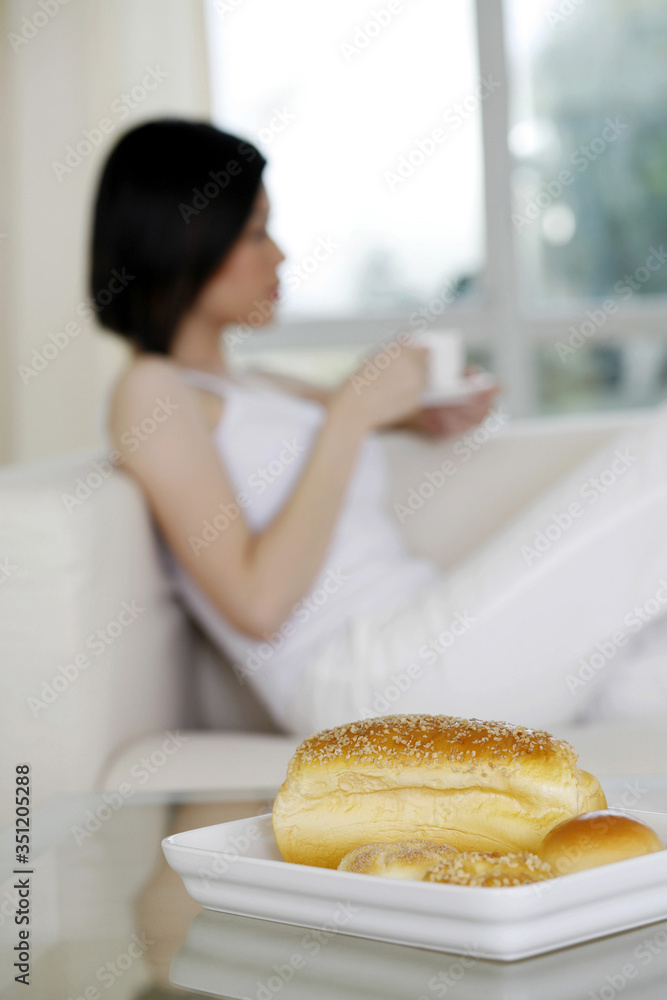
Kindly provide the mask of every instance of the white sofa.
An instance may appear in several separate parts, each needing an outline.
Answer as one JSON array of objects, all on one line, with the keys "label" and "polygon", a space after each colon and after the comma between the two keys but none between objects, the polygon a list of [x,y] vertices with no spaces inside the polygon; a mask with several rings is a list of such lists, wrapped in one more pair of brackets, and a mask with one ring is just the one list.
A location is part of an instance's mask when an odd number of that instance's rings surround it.
[{"label": "white sofa", "polygon": [[[140,790],[189,788],[241,790],[250,786],[269,796],[278,788],[298,738],[277,731],[268,714],[190,622],[170,592],[143,497],[123,471],[109,472],[103,452],[81,452],[0,470],[0,662],[2,666],[0,729],[4,784],[13,762],[31,762],[35,803],[55,794],[118,788],[125,782]],[[472,550],[526,503],[600,444],[644,414],[619,413],[605,416],[515,421],[489,435],[455,477],[403,525],[411,546],[448,566]],[[576,734],[583,763],[603,773],[667,773],[667,747],[661,718],[653,725],[628,722],[628,739],[639,739],[635,756],[618,750],[610,730]],[[383,437],[392,475],[392,500],[404,502],[407,491],[444,460],[454,442],[424,442],[406,434],[390,433]]]}]

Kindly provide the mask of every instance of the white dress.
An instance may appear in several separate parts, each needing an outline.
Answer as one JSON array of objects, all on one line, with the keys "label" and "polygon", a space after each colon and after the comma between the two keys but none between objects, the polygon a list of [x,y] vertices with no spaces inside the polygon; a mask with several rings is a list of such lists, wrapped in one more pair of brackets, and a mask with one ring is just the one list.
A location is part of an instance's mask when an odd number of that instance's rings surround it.
[{"label": "white dress", "polygon": [[[660,406],[646,425],[631,429],[597,451],[498,532],[476,554],[446,573],[406,552],[399,528],[385,506],[386,475],[377,438],[369,434],[360,452],[321,572],[314,584],[278,632],[262,641],[246,636],[223,618],[174,558],[170,558],[174,582],[191,612],[232,660],[240,683],[250,683],[279,725],[291,733],[304,734],[359,718],[391,712],[435,712],[502,720],[551,729],[585,718],[660,710],[667,706],[667,467],[667,406]],[[261,531],[285,502],[301,472],[325,412],[321,405],[291,395],[254,378],[232,381],[186,369],[185,380],[225,396],[226,404],[213,438],[250,528]],[[532,557],[536,537],[578,501],[583,510],[544,552]],[[582,501],[582,485],[605,472],[613,484],[593,500]],[[639,645],[645,647],[640,677],[633,669]]]},{"label": "white dress", "polygon": [[[286,708],[303,673],[336,637],[342,637],[354,616],[403,604],[438,579],[438,569],[428,561],[410,556],[393,518],[385,508],[386,472],[380,447],[375,435],[369,435],[362,445],[321,570],[308,593],[293,606],[291,616],[277,631],[261,640],[250,637],[228,622],[169,551],[164,551],[176,588],[189,610],[231,660],[239,683],[250,683],[279,723],[290,729]],[[222,378],[191,369],[181,369],[184,380],[225,397],[223,416],[213,433],[214,442],[233,487],[239,509],[251,529],[259,532],[272,520],[292,492],[326,412],[322,405],[284,392],[259,377]],[[194,544],[212,544],[230,512],[219,511],[196,537]]]}]

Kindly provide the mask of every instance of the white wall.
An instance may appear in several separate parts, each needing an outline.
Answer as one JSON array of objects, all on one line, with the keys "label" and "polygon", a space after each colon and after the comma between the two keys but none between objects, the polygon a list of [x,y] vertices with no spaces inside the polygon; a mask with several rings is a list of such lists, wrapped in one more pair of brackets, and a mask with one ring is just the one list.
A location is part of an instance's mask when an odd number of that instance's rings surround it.
[{"label": "white wall", "polygon": [[[103,398],[126,356],[124,345],[76,312],[86,297],[86,261],[91,201],[101,164],[120,134],[138,121],[168,113],[205,119],[209,114],[208,73],[203,9],[199,0],[112,0],[44,0],[50,14],[32,0],[8,0],[0,5],[0,37],[3,48],[0,73],[1,135],[0,235],[0,266],[0,461],[23,460],[97,443],[96,417]],[[111,122],[110,130],[81,162],[59,179],[52,164],[64,161],[67,145],[75,146],[105,118]],[[27,371],[40,363],[33,350],[41,352],[45,344],[53,356],[36,375]],[[147,81],[155,89],[134,92],[152,68],[165,79]],[[80,332],[72,337],[62,331],[75,321]],[[54,348],[48,334],[57,334],[61,343]],[[122,95],[130,94],[131,109]]]}]

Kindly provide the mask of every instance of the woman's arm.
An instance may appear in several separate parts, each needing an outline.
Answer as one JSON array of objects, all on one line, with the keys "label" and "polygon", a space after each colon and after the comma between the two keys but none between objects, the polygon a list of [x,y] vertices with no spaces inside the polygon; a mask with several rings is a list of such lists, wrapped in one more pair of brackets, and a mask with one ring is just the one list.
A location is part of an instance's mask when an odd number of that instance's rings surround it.
[{"label": "woman's arm", "polygon": [[[425,351],[414,350],[385,372],[382,379],[358,393],[347,380],[330,400],[322,426],[295,489],[281,511],[263,531],[254,534],[246,524],[229,479],[211,440],[211,433],[195,391],[185,384],[169,361],[150,357],[138,361],[118,385],[111,414],[111,433],[124,465],[141,484],[163,536],[181,563],[226,618],[248,634],[262,637],[278,628],[312,584],[321,567],[362,440],[368,431],[414,411],[426,378]],[[159,406],[169,415],[138,443],[132,431]],[[204,537],[206,522],[214,528],[212,541]]]},{"label": "woman's arm", "polygon": [[[439,438],[456,436],[471,428],[479,425],[490,413],[494,397],[503,390],[499,384],[477,393],[465,402],[419,408],[415,413],[382,427],[383,431],[400,430],[410,431],[426,437]],[[258,375],[296,395],[328,405],[336,390],[317,385],[284,374],[257,370]],[[470,374],[476,369],[466,368],[466,374]]]}]

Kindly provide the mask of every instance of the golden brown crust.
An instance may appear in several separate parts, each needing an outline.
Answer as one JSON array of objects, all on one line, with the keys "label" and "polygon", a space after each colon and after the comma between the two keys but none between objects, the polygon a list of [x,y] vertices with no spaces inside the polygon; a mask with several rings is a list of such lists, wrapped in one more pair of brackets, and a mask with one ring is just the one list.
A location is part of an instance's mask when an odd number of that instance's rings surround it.
[{"label": "golden brown crust", "polygon": [[577,756],[571,745],[544,732],[501,723],[438,715],[410,714],[378,717],[327,730],[303,740],[294,754],[273,807],[273,828],[280,851],[286,861],[335,868],[351,849],[372,841],[394,842],[415,837],[465,850],[508,852],[534,849],[555,824],[578,813],[607,806],[597,779],[576,768]]},{"label": "golden brown crust", "polygon": [[424,881],[462,885],[488,887],[516,886],[551,879],[555,874],[549,864],[530,852],[509,853],[504,855],[493,852],[465,852],[452,855],[439,862],[425,874]]},{"label": "golden brown crust", "polygon": [[555,754],[565,766],[574,767],[578,756],[568,742],[555,738],[546,732],[500,722],[469,719],[442,715],[404,714],[377,717],[329,729],[310,736],[298,746],[289,765],[288,777],[297,778],[304,770],[342,760],[363,764],[373,763],[379,767],[421,767],[434,761],[460,767],[470,763],[488,762],[493,768],[523,760],[537,766],[547,761],[552,767]]},{"label": "golden brown crust", "polygon": [[629,815],[616,810],[600,810],[577,816],[559,824],[547,834],[538,850],[540,857],[551,864],[555,872],[560,875],[567,874],[663,850],[664,846],[656,834],[649,826]]},{"label": "golden brown crust", "polygon": [[410,839],[394,843],[376,842],[362,845],[347,853],[338,866],[338,870],[394,878],[421,880],[426,872],[438,862],[459,852],[450,846],[417,839]]}]

